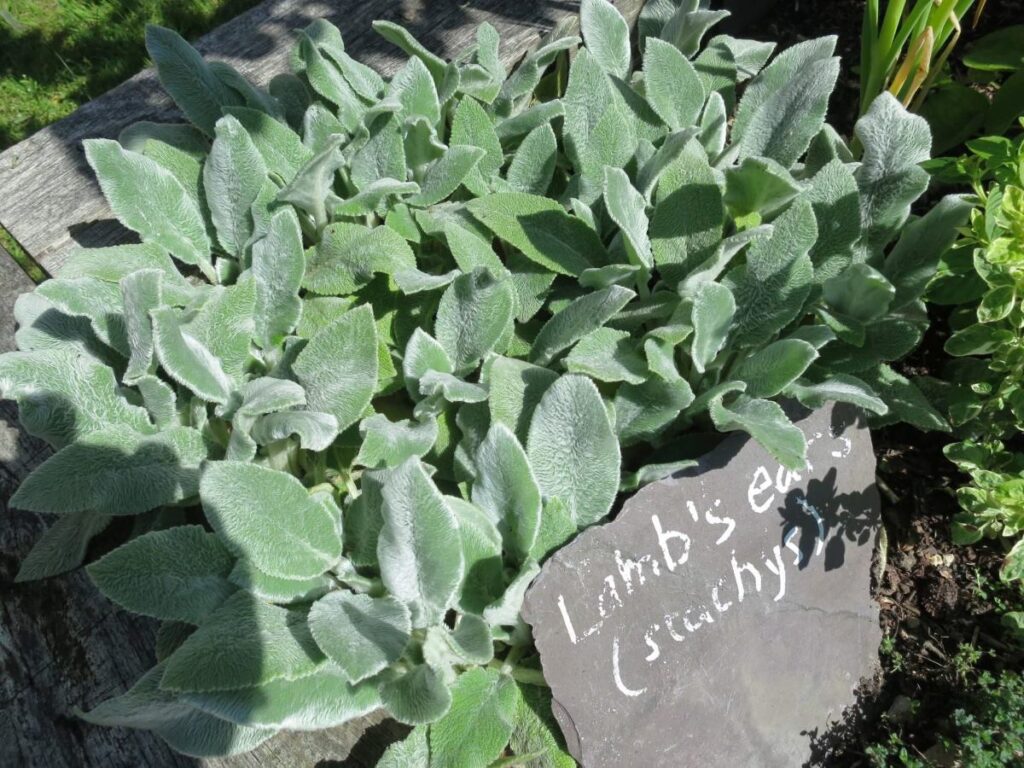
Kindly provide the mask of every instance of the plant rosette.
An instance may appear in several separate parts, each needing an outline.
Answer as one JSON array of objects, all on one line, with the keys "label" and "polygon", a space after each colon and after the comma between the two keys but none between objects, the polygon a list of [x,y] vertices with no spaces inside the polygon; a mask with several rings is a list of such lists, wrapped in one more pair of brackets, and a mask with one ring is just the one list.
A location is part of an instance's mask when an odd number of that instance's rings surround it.
[{"label": "plant rosette", "polygon": [[43,578],[80,565],[88,542],[115,517],[132,517],[130,539],[87,567],[100,592],[126,609],[160,620],[156,665],[132,689],[82,714],[92,723],[150,729],[182,753],[206,757],[250,750],[282,729],[326,729],[380,708],[414,729],[382,759],[390,766],[566,765],[520,603],[542,560],[579,531],[608,517],[623,494],[689,465],[725,432],[747,432],[788,468],[804,466],[806,442],[778,400],[854,402],[883,423],[901,419],[930,430],[947,428],[914,384],[887,366],[916,347],[927,321],[920,295],[970,207],[959,197],[946,198],[919,219],[909,209],[928,184],[929,129],[888,95],[880,96],[857,125],[860,158],[824,120],[839,68],[834,37],[807,41],[772,57],[774,45],[707,33],[718,18],[694,1],[649,3],[639,19],[640,63],[634,70],[628,24],[606,0],[584,0],[580,39],[551,38],[506,72],[494,28],[484,23],[470,49],[447,63],[391,22],[374,27],[411,57],[388,82],[348,55],[338,29],[319,20],[299,33],[291,68],[260,90],[222,62],[207,63],[176,34],[151,27],[146,40],[162,82],[190,124],[136,124],[115,140],[86,141],[86,155],[115,214],[142,243],[78,251],[60,274],[17,302],[19,351],[0,356],[0,390],[18,403],[24,428],[57,450],[22,483],[11,504],[58,518],[23,563],[19,579]]}]

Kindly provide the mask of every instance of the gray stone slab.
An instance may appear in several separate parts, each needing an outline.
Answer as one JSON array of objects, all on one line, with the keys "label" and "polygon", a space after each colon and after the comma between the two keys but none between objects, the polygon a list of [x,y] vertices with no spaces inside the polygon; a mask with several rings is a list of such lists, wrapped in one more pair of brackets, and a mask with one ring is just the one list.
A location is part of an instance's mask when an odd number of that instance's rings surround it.
[{"label": "gray stone slab", "polygon": [[871,563],[880,508],[870,434],[854,408],[830,405],[798,421],[809,442],[809,468],[801,473],[788,472],[754,441],[737,434],[729,438],[694,469],[646,487],[629,500],[613,523],[589,529],[548,561],[529,592],[524,606],[554,698],[553,708],[572,752],[586,768],[710,766],[798,767],[810,757],[812,741],[853,702],[857,683],[874,674],[881,635],[877,605],[870,597]]}]

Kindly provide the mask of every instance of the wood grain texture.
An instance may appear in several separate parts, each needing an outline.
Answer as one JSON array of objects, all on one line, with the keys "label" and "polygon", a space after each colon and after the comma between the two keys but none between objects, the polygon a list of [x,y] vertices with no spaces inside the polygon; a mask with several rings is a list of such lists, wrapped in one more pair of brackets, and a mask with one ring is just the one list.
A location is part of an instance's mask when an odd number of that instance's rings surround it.
[{"label": "wood grain texture", "polygon": [[[474,40],[476,26],[486,20],[494,25],[502,37],[501,55],[509,65],[514,62],[557,23],[566,23],[578,10],[578,0],[313,0],[268,0],[204,36],[196,45],[208,57],[228,61],[255,82],[264,86],[273,75],[286,70],[294,32],[316,18],[328,18],[342,29],[350,54],[389,75],[403,60],[400,53],[371,29],[373,19],[389,19],[404,24],[430,49],[448,58]],[[53,275],[75,245],[105,245],[124,241],[126,232],[114,222],[85,162],[81,140],[92,137],[116,137],[124,127],[139,120],[172,121],[181,118],[159,87],[152,70],[146,70],[55,124],[0,154],[0,189],[9,192],[0,197],[0,222],[38,262]],[[618,0],[617,5],[631,16],[638,14],[641,0]]]},{"label": "wood grain texture", "polygon": [[[39,516],[10,510],[7,502],[20,481],[50,453],[48,448],[19,429],[13,402],[0,401],[0,708],[0,765],[30,768],[178,768],[203,765],[212,768],[371,768],[387,745],[409,730],[378,713],[330,731],[282,733],[249,754],[202,762],[174,754],[161,740],[146,732],[88,726],[73,715],[76,708],[87,709],[129,687],[153,662],[155,624],[117,609],[99,595],[81,570],[42,582],[14,584],[19,564],[46,526]],[[269,0],[203,37],[198,46],[206,55],[227,60],[260,85],[285,68],[293,31],[322,16],[342,27],[350,54],[388,74],[402,61],[396,51],[371,31],[370,21],[382,17],[404,24],[431,49],[448,57],[472,40],[478,23],[489,20],[502,35],[502,57],[509,67],[557,23],[574,32],[576,0],[314,0]],[[132,236],[113,221],[85,163],[80,140],[97,136],[115,137],[127,125],[139,120],[180,120],[148,69],[56,124],[0,154],[0,222],[53,275],[76,245],[105,245],[124,241]],[[0,248],[0,351],[13,349],[13,303],[17,295],[33,287],[25,273]],[[632,21],[642,0],[615,0]]]}]

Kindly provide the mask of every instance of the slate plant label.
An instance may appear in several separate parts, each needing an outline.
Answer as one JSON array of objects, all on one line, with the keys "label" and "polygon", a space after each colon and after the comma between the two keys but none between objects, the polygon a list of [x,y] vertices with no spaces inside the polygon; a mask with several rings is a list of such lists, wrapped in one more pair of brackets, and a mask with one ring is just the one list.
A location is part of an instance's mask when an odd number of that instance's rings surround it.
[{"label": "slate plant label", "polygon": [[881,638],[877,607],[870,597],[870,565],[880,511],[870,435],[855,408],[828,405],[797,421],[808,442],[808,466],[802,473],[785,469],[750,438],[730,437],[695,468],[644,488],[627,502],[614,523],[589,529],[547,561],[523,605],[553,693],[553,707],[572,753],[587,768],[619,766],[799,766],[810,756],[811,743],[853,702],[856,684],[873,673]]}]

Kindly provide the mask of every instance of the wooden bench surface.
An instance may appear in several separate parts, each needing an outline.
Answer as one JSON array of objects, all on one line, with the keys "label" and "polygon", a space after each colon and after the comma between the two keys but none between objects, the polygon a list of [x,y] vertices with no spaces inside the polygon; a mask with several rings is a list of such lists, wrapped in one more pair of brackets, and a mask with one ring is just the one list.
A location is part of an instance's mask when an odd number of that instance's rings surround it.
[{"label": "wooden bench surface", "polygon": [[[90,726],[73,716],[74,708],[87,708],[128,688],[153,662],[155,623],[121,611],[101,597],[81,570],[41,582],[13,584],[20,563],[47,524],[39,516],[10,510],[7,502],[20,481],[50,453],[48,447],[20,431],[13,402],[0,401],[0,694],[0,765],[30,768],[180,768],[199,765],[228,768],[360,768],[374,765],[385,746],[406,729],[378,714],[328,731],[283,733],[248,754],[221,760],[196,761],[173,753],[161,740],[146,732]],[[501,57],[510,66],[556,24],[572,22],[580,4],[575,0],[268,0],[201,38],[197,45],[206,56],[226,60],[260,85],[285,68],[294,30],[325,17],[341,27],[350,53],[388,75],[402,62],[401,54],[371,31],[371,21],[380,17],[404,24],[434,52],[449,58],[473,40],[477,24],[488,20],[502,35]],[[116,137],[124,127],[138,120],[174,121],[181,118],[160,89],[152,71],[146,70],[59,122],[0,154],[0,222],[51,275],[77,245],[95,246],[120,242],[126,232],[114,223],[84,160],[80,140],[91,137]],[[0,352],[14,349],[13,301],[33,284],[8,254],[0,247]],[[642,0],[614,0],[630,19],[634,19]]]}]

